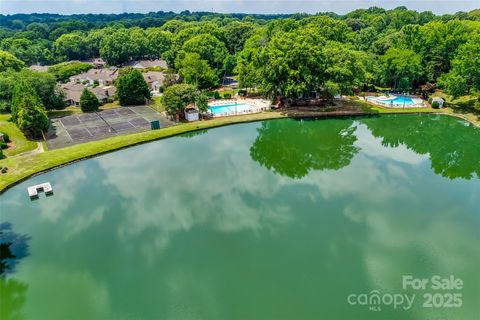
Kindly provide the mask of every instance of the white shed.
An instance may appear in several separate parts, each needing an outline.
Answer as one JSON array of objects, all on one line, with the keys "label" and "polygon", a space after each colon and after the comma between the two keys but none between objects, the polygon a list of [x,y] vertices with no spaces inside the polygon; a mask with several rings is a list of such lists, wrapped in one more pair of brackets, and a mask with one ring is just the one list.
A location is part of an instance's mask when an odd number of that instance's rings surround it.
[{"label": "white shed", "polygon": [[442,108],[443,107],[445,102],[444,99],[443,99],[440,97],[433,97],[431,101],[433,101],[430,103],[434,104],[432,103],[437,102],[440,108]]},{"label": "white shed", "polygon": [[194,121],[198,121],[199,119],[199,112],[197,109],[193,108],[189,108],[185,109],[185,119],[190,122]]},{"label": "white shed", "polygon": [[2,133],[0,133],[0,142],[7,142],[5,141],[4,140],[4,134]]}]

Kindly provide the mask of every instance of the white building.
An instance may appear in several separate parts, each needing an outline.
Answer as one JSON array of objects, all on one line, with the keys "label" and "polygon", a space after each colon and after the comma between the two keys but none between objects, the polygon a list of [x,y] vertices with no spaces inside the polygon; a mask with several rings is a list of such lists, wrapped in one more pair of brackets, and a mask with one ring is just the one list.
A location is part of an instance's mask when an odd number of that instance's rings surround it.
[{"label": "white building", "polygon": [[194,108],[186,108],[185,111],[185,119],[190,122],[197,121],[199,120],[199,113],[198,109]]}]

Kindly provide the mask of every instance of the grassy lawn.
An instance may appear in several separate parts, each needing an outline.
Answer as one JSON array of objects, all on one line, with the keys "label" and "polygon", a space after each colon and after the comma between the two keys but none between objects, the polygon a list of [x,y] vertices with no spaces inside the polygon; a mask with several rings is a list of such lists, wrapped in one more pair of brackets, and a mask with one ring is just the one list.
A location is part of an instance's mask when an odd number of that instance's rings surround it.
[{"label": "grassy lawn", "polygon": [[161,102],[161,97],[152,97],[152,102],[154,102],[148,105],[148,106],[154,110],[158,112],[164,112],[165,110],[165,109]]},{"label": "grassy lawn", "polygon": [[71,115],[76,114],[82,113],[81,109],[78,107],[73,106],[69,106],[64,109],[60,110],[48,110],[48,114],[49,118],[59,118]]},{"label": "grassy lawn", "polygon": [[7,133],[10,139],[16,147],[3,150],[5,156],[10,157],[28,151],[32,150],[37,148],[37,143],[34,141],[27,140],[23,133],[18,129],[16,125],[9,121],[11,115],[0,114],[0,132]]},{"label": "grassy lawn", "polygon": [[6,158],[0,161],[0,166],[5,166],[9,169],[8,173],[1,175],[0,184],[0,192],[10,185],[37,173],[50,169],[81,159],[104,153],[145,142],[164,138],[182,133],[237,123],[272,119],[286,117],[278,112],[263,112],[265,113],[251,114],[232,117],[217,118],[212,120],[189,123],[184,123],[163,129],[113,137],[103,140],[90,142],[65,148],[48,151],[33,155]]},{"label": "grassy lawn", "polygon": [[477,97],[468,95],[459,97],[459,98],[454,99],[450,96],[446,94],[442,91],[438,90],[431,96],[436,96],[440,97],[445,100],[447,106],[455,109],[459,108],[460,109],[472,109],[477,99]]},{"label": "grassy lawn", "polygon": [[[100,106],[99,110],[106,110],[114,108],[116,108],[120,107],[119,101],[118,100],[111,103],[107,103],[105,104]],[[80,111],[81,112],[80,108],[78,107],[77,107]]]}]

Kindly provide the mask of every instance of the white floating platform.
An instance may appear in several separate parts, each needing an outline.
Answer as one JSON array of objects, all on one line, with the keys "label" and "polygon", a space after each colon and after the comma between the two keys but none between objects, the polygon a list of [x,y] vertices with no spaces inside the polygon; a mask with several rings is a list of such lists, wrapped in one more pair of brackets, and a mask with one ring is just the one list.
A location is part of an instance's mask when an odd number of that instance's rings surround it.
[{"label": "white floating platform", "polygon": [[27,188],[28,193],[30,198],[38,198],[38,194],[39,192],[43,192],[47,195],[52,195],[53,193],[53,189],[50,183],[48,182],[46,183],[44,183],[33,186]]}]

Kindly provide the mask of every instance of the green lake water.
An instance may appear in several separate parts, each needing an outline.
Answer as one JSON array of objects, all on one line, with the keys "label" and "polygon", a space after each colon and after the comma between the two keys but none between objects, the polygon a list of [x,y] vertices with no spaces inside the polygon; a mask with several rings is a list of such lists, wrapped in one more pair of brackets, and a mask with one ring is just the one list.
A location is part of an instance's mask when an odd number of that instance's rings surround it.
[{"label": "green lake water", "polygon": [[[0,195],[1,237],[12,245],[2,248],[4,277],[0,277],[0,319],[90,319],[162,319],[277,320],[286,319],[405,320],[412,319],[479,320],[480,313],[480,130],[452,117],[403,115],[368,118],[308,121],[280,120],[229,126],[153,142],[84,161],[29,179]],[[409,275],[414,278],[451,277],[461,280],[463,286],[452,289],[432,289],[430,280],[425,289],[402,288],[402,278]],[[30,202],[26,187],[48,181],[53,185],[55,195]],[[405,304],[394,306],[388,298],[415,294],[411,307],[405,310]],[[382,303],[362,304],[362,293],[369,298],[379,293]],[[424,306],[427,294],[436,295],[436,306]],[[456,295],[456,302],[448,307],[449,294]]]}]

